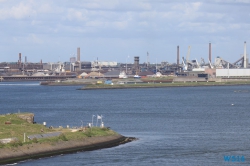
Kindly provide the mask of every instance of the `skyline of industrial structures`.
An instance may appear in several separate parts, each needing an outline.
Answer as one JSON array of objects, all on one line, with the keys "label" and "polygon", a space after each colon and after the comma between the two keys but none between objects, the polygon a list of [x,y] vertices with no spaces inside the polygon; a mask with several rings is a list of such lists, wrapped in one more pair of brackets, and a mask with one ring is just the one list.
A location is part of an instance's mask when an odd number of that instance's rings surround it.
[{"label": "skyline of industrial structures", "polygon": [[[149,53],[147,51],[147,61],[140,63],[140,56],[134,56],[134,63],[128,63],[127,61],[123,63],[104,61],[99,61],[98,58],[94,61],[82,61],[80,47],[77,47],[77,55],[73,57],[69,57],[69,62],[43,63],[42,59],[39,63],[28,63],[26,55],[23,62],[21,53],[17,54],[19,58],[17,62],[12,63],[4,62],[0,62],[0,80],[42,80],[78,78],[86,78],[90,77],[95,78],[105,78],[109,79],[114,78],[125,78],[132,77],[136,78],[145,77],[172,76],[176,77],[175,80],[182,81],[214,81],[219,78],[230,77],[241,78],[245,79],[250,77],[249,59],[247,53],[247,45],[245,40],[242,57],[233,63],[225,60],[220,57],[216,57],[214,63],[211,62],[212,56],[211,50],[213,44],[209,43],[208,48],[207,63],[202,57],[200,61],[190,58],[190,52],[191,46],[189,46],[187,55],[180,58],[179,49],[179,45],[177,46],[176,55],[176,63],[161,62],[152,64],[148,61],[149,57]],[[182,62],[179,62],[181,58]]]},{"label": "skyline of industrial structures", "polygon": [[[214,57],[212,59],[212,45],[213,44],[209,43],[208,50],[208,55],[207,62],[205,59],[207,58],[201,57],[200,56],[202,62],[204,63],[208,63],[215,64],[218,58],[219,57],[224,61],[227,63],[235,63],[235,64],[243,60],[242,63],[244,63],[244,66],[246,66],[248,62],[247,45],[246,40],[244,43],[243,53],[241,57],[235,62],[230,62],[226,60],[221,57],[220,56]],[[177,49],[177,58],[175,62],[171,62],[167,60],[165,61],[161,61],[157,62],[157,58],[155,62],[151,63],[150,63],[149,58],[150,60],[150,56],[149,52],[146,52],[145,59],[147,60],[142,63],[152,64],[160,63],[162,62],[166,62],[170,64],[177,64],[178,67],[181,63],[183,65],[184,62],[187,61],[191,60],[190,56],[191,46],[188,47],[188,50],[186,56],[180,56],[180,47],[178,44]],[[83,58],[86,58],[84,57],[81,59],[80,47],[77,47],[76,54],[72,54],[74,55],[67,58],[70,60],[64,62],[69,62],[73,63],[78,62],[89,62]],[[40,62],[29,62],[27,56],[22,57],[22,53],[18,53],[18,60],[17,62],[18,64],[23,63],[42,63],[43,61],[41,58]],[[118,63],[123,63],[125,62],[109,61],[103,59],[104,60],[98,62],[102,63],[100,62],[108,62],[113,63],[111,62]],[[49,61],[44,63],[58,63],[58,62],[62,63],[63,61],[59,61],[53,62]],[[89,61],[93,63],[98,61],[98,57],[96,57],[96,59],[92,61]],[[129,56],[127,56],[126,61],[126,63],[134,63],[132,62],[128,62]],[[6,63],[16,63],[14,62],[3,62]],[[197,61],[198,58],[192,58]],[[139,56],[133,56],[136,57],[141,57]],[[142,56],[141,59],[144,59]],[[4,63],[2,62],[0,61],[0,63]],[[214,62],[213,60],[214,58]]]},{"label": "skyline of industrial structures", "polygon": [[94,61],[85,61],[81,59],[81,54],[80,47],[77,47],[77,56],[69,57],[69,61],[63,62],[55,62],[43,63],[42,59],[39,63],[28,63],[26,55],[23,59],[21,53],[17,54],[19,58],[17,62],[0,62],[1,71],[28,72],[30,76],[38,71],[45,70],[55,71],[60,73],[66,71],[70,72],[91,71],[101,71],[104,67],[107,70],[117,70],[124,71],[124,67],[126,66],[126,75],[128,72],[127,65],[131,64],[129,70],[131,75],[143,71],[154,71],[155,74],[158,71],[167,74],[179,73],[184,71],[192,71],[203,72],[208,68],[212,69],[229,68],[248,68],[249,60],[247,53],[247,45],[245,40],[244,45],[244,49],[242,57],[233,63],[226,60],[220,57],[215,57],[215,63],[211,62],[212,58],[212,54],[211,52],[213,44],[209,43],[208,48],[208,60],[206,63],[203,56],[200,61],[190,58],[190,52],[191,46],[188,47],[188,51],[187,55],[180,58],[179,44],[177,47],[176,62],[170,63],[166,61],[161,62],[157,62],[152,64],[148,61],[149,57],[149,53],[147,51],[147,58],[146,62],[140,62],[140,56],[134,56],[134,63],[129,63],[127,61],[122,63],[106,61],[99,61],[98,58]]}]

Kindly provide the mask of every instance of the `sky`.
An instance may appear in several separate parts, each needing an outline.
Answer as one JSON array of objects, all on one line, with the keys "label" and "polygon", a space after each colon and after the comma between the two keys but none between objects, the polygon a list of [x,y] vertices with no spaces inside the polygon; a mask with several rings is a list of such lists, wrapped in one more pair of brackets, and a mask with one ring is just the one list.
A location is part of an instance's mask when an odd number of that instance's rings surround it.
[{"label": "sky", "polygon": [[49,62],[65,62],[70,60],[70,57],[76,56],[78,46],[81,50],[81,61],[93,61],[98,59],[100,61],[109,61],[133,63],[135,55],[140,57],[140,63],[145,63],[148,58],[149,63],[158,63],[163,62],[176,63],[177,49],[178,44],[180,48],[180,57],[186,57],[188,53],[188,47],[190,46],[190,59],[197,59],[199,62],[202,57],[208,63],[208,51],[210,41],[212,46],[212,63],[217,56],[230,62],[234,62],[241,58],[244,51],[244,40],[247,44],[247,48],[250,48],[250,0],[149,0],[39,0],[0,0],[0,62],[18,62],[18,53],[22,53],[22,61],[26,55],[28,62],[38,63],[41,59],[44,63]]}]

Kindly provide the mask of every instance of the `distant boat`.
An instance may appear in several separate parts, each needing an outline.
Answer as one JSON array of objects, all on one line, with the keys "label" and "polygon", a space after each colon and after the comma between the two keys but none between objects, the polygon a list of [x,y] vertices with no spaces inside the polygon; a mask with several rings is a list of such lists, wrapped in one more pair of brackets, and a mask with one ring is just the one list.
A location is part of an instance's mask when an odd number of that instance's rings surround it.
[{"label": "distant boat", "polygon": [[120,71],[119,78],[128,78],[125,72],[123,70],[121,73]]},{"label": "distant boat", "polygon": [[137,79],[141,78],[141,76],[137,75],[135,75],[134,78]]}]

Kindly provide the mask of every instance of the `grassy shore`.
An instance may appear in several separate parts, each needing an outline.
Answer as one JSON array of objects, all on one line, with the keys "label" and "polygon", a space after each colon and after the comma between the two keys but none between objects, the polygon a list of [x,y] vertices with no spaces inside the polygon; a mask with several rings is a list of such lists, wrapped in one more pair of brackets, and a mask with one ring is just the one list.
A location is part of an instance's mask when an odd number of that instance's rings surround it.
[{"label": "grassy shore", "polygon": [[[119,134],[115,132],[114,131],[107,128],[101,128],[97,127],[89,128],[78,128],[79,131],[75,132],[72,132],[72,129],[64,128],[52,128],[50,129],[41,124],[37,124],[29,123],[26,121],[17,116],[21,114],[16,114],[0,115],[0,128],[1,126],[0,135],[0,139],[13,138],[17,138],[16,141],[13,141],[7,144],[0,143],[0,148],[6,148],[14,146],[21,146],[25,144],[38,143],[50,143],[57,142],[61,140],[63,141],[84,139],[88,137],[105,136],[115,135]],[[24,142],[24,133],[27,135],[25,136],[37,134],[51,133],[52,132],[59,132],[63,133],[60,136],[40,139],[30,140],[26,138],[26,142]],[[5,124],[6,122],[11,124]]]},{"label": "grassy shore", "polygon": [[136,88],[152,88],[171,87],[176,87],[195,86],[214,86],[233,85],[250,85],[250,81],[235,81],[231,82],[181,82],[163,83],[145,83],[127,84],[121,84],[107,85],[103,84],[87,85],[81,88],[80,90],[100,89],[117,89]]}]

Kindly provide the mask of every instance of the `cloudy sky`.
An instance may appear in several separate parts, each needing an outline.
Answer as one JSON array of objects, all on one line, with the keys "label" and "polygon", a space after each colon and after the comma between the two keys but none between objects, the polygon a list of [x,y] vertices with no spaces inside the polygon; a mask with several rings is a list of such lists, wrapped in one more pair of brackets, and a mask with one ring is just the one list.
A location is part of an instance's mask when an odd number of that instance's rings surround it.
[{"label": "cloudy sky", "polygon": [[22,53],[22,57],[27,56],[28,62],[38,62],[42,59],[45,62],[69,61],[70,57],[76,56],[77,47],[81,47],[81,61],[92,61],[98,59],[102,61],[133,62],[133,56],[140,56],[140,63],[146,62],[147,56],[148,51],[150,63],[165,61],[172,63],[176,63],[176,55],[177,45],[180,45],[180,57],[187,57],[188,46],[191,46],[190,59],[197,59],[204,58],[207,63],[208,56],[208,46],[210,41],[212,45],[212,59],[219,56],[226,60],[233,62],[237,60],[242,56],[244,49],[244,42],[245,40],[250,51],[250,0],[196,0],[96,0],[5,0],[0,0],[0,62],[16,62],[18,59],[18,52]]}]

